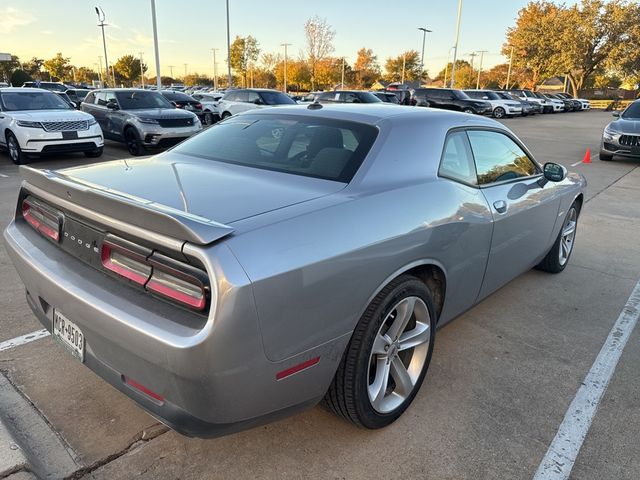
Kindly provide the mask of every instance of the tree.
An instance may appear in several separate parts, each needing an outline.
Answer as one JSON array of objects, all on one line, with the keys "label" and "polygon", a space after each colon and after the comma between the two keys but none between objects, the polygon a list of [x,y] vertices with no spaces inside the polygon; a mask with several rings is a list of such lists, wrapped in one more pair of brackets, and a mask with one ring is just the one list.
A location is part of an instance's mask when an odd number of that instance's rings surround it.
[{"label": "tree", "polygon": [[63,57],[61,53],[57,53],[56,56],[50,59],[43,62],[43,65],[45,69],[50,75],[54,81],[60,81],[69,76],[71,72],[72,67],[70,63],[70,58],[66,57]]},{"label": "tree", "polygon": [[20,68],[20,64],[18,56],[11,56],[11,61],[0,61],[0,78],[4,81],[9,82],[12,74],[14,70]]},{"label": "tree", "polygon": [[354,64],[354,69],[357,74],[356,86],[359,88],[367,88],[377,80],[379,79],[381,74],[380,65],[378,64],[377,57],[371,49],[361,48],[358,52],[356,61]]},{"label": "tree", "polygon": [[94,80],[98,80],[98,74],[93,70],[89,68],[85,67],[81,67],[76,70],[76,81],[80,83],[91,84]]},{"label": "tree", "polygon": [[256,39],[250,35],[246,37],[237,36],[231,45],[230,52],[230,62],[233,69],[242,76],[245,85],[247,85],[247,74],[252,66],[257,61],[260,51],[259,45]]},{"label": "tree", "polygon": [[32,77],[37,79],[41,79],[42,73],[42,67],[45,61],[36,57],[32,57],[32,59],[24,63],[23,66],[24,71]]},{"label": "tree", "polygon": [[283,57],[278,53],[274,54],[275,53],[264,53],[261,57],[261,62],[264,69],[273,72],[277,64],[282,61]]},{"label": "tree", "polygon": [[208,85],[213,85],[213,79],[205,75],[197,73],[187,74],[183,79],[184,86]]},{"label": "tree", "polygon": [[33,79],[29,74],[22,70],[18,69],[13,72],[10,78],[11,85],[15,87],[21,87],[24,83],[28,81],[32,81]]},{"label": "tree", "polygon": [[[125,55],[119,58],[114,65],[114,70],[120,77],[123,80],[131,85],[135,82],[141,80],[141,62],[139,58],[129,54],[130,55]],[[148,67],[142,62],[142,70],[146,72]]]},{"label": "tree", "polygon": [[388,58],[385,63],[385,80],[392,82],[398,82],[402,81],[403,65],[404,67],[404,80],[412,81],[420,78],[421,73],[420,68],[420,62],[419,53],[415,50],[410,50],[401,54],[394,58]]},{"label": "tree", "polygon": [[[294,91],[309,90],[311,87],[311,74],[308,64],[305,59],[287,59],[287,83],[288,89]],[[278,87],[279,86],[284,87],[284,60],[275,66],[274,71]]]},{"label": "tree", "polygon": [[316,77],[316,71],[317,65],[334,51],[333,42],[335,32],[327,22],[327,20],[316,15],[306,21],[304,26],[305,30],[307,59],[311,75],[311,90],[315,89]]}]

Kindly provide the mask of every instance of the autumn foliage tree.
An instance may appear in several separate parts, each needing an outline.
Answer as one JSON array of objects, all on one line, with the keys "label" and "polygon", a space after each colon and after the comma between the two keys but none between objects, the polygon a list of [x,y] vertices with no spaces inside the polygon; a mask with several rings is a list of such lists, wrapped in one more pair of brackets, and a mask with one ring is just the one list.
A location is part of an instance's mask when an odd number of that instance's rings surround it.
[{"label": "autumn foliage tree", "polygon": [[403,70],[404,72],[404,80],[414,81],[420,78],[421,74],[419,53],[415,50],[409,50],[395,57],[388,58],[385,63],[385,80],[392,82],[399,82],[403,80]]},{"label": "autumn foliage tree", "polygon": [[238,75],[242,76],[244,85],[247,86],[247,79],[249,71],[255,64],[258,59],[260,51],[258,41],[250,35],[246,37],[237,36],[231,45],[230,52],[230,59],[231,67],[235,70]]},{"label": "autumn foliage tree", "polygon": [[363,48],[358,51],[356,60],[352,69],[356,72],[356,86],[359,88],[367,88],[381,77],[381,70],[377,60],[377,56],[373,53],[372,49]]},{"label": "autumn foliage tree", "polygon": [[316,15],[307,20],[304,27],[305,28],[306,46],[307,59],[311,76],[311,88],[315,90],[316,86],[317,67],[319,63],[324,61],[334,50],[333,41],[335,32],[325,19]]},{"label": "autumn foliage tree", "polygon": [[72,66],[70,63],[70,57],[63,57],[62,53],[57,53],[56,56],[50,59],[43,62],[43,66],[47,72],[51,75],[52,79],[59,81],[63,80],[70,77],[72,72]]},{"label": "autumn foliage tree", "polygon": [[[114,66],[116,72],[122,80],[131,85],[136,81],[140,81],[141,77],[141,63],[140,59],[132,55],[124,55],[118,59]],[[142,70],[146,72],[147,66],[142,62]]]}]

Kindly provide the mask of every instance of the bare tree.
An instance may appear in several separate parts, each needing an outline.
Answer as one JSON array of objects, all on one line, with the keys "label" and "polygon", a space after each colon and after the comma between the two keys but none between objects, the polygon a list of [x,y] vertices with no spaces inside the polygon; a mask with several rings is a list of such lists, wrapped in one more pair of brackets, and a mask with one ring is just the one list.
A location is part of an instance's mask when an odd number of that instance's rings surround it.
[{"label": "bare tree", "polygon": [[327,20],[316,15],[313,16],[305,22],[305,31],[307,47],[307,59],[311,73],[311,84],[312,90],[315,89],[316,69],[318,62],[324,59],[334,51],[333,42],[335,32],[327,22]]}]

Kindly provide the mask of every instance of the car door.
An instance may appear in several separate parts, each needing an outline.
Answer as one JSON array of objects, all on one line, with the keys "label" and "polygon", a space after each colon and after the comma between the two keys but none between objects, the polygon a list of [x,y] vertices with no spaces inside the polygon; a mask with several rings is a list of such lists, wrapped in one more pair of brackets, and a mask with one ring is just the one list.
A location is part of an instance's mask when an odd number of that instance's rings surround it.
[{"label": "car door", "polygon": [[513,138],[504,131],[485,129],[469,129],[467,133],[473,153],[477,172],[478,184],[492,211],[494,223],[490,254],[479,299],[485,297],[512,279],[533,267],[542,257],[550,247],[551,237],[560,205],[560,200],[554,191],[554,184],[543,182],[541,169],[529,156],[523,147]]},{"label": "car door", "polygon": [[[6,114],[8,113],[3,111],[1,93],[0,96],[0,132],[5,132],[7,129],[11,120],[11,118]],[[6,139],[4,134],[0,134],[0,145],[6,145]]]},{"label": "car door", "polygon": [[106,104],[113,104],[118,105],[118,109],[107,108],[105,113],[107,129],[113,137],[122,137],[124,129],[125,112],[121,110],[115,92],[107,92],[105,96]]},{"label": "car door", "polygon": [[100,126],[102,130],[105,137],[111,137],[110,133],[108,129],[108,123],[106,101],[106,92],[97,92],[95,95],[95,102],[92,104],[86,102],[83,109],[88,112],[92,114]]}]

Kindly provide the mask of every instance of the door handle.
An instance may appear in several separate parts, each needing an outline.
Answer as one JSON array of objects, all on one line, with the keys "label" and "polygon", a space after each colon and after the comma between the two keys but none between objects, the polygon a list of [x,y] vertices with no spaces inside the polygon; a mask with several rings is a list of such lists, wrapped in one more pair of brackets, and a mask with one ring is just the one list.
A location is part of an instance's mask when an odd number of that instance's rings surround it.
[{"label": "door handle", "polygon": [[496,211],[501,214],[505,213],[507,210],[507,203],[503,200],[498,200],[493,203],[493,205]]}]

